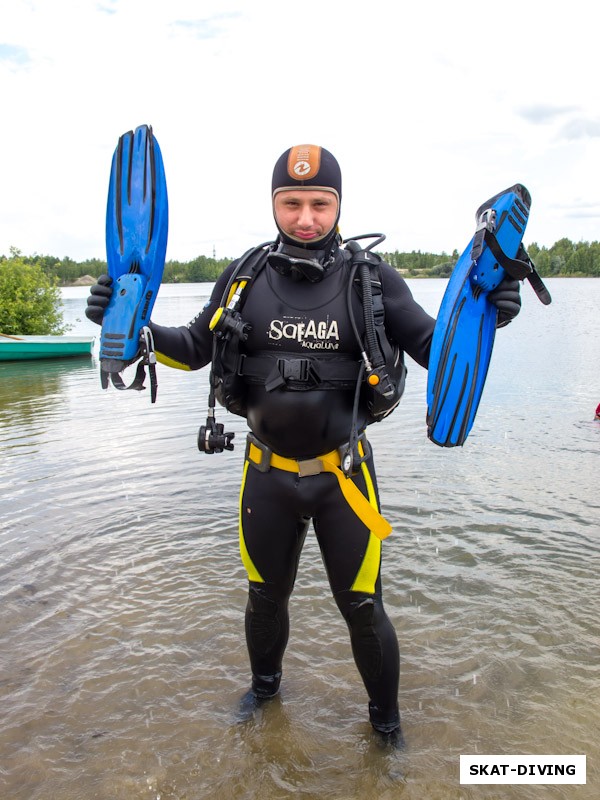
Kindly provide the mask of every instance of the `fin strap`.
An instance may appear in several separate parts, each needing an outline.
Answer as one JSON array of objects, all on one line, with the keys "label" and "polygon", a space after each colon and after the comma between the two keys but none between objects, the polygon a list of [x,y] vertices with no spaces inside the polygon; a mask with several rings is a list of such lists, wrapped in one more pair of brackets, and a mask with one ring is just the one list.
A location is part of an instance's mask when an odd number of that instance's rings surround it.
[{"label": "fin strap", "polygon": [[108,385],[108,374],[115,389],[122,390],[133,390],[140,391],[146,389],[145,382],[146,375],[145,368],[147,366],[150,379],[150,391],[151,403],[155,403],[157,395],[157,388],[156,367],[157,359],[154,350],[154,346],[152,334],[149,327],[145,326],[140,330],[140,349],[141,359],[137,366],[135,376],[131,384],[127,386],[118,372],[107,373],[101,370],[101,380],[102,388],[106,389]]},{"label": "fin strap", "polygon": [[483,236],[486,243],[499,264],[510,276],[518,280],[522,280],[527,279],[541,302],[545,305],[551,304],[551,295],[542,280],[526,250],[521,243],[517,254],[518,258],[513,259],[508,257],[502,249],[495,235],[488,227],[483,230]]},{"label": "fin strap", "polygon": [[545,305],[549,305],[552,301],[551,295],[542,280],[539,274],[533,266],[532,272],[528,275],[526,277],[541,302]]},{"label": "fin strap", "polygon": [[521,244],[517,253],[518,257],[530,265],[531,271],[526,277],[541,302],[545,305],[551,304],[552,300],[551,296],[548,290],[537,271],[533,262],[523,245]]},{"label": "fin strap", "polygon": [[137,366],[134,379],[128,387],[122,379],[120,373],[110,373],[111,382],[114,387],[119,390],[135,390],[140,391],[146,388],[144,384],[146,375],[145,370],[145,365],[143,361],[140,361]]},{"label": "fin strap", "polygon": [[532,270],[532,266],[530,262],[523,261],[511,258],[506,255],[502,249],[495,235],[489,228],[484,228],[484,240],[490,249],[496,260],[511,277],[522,281]]}]

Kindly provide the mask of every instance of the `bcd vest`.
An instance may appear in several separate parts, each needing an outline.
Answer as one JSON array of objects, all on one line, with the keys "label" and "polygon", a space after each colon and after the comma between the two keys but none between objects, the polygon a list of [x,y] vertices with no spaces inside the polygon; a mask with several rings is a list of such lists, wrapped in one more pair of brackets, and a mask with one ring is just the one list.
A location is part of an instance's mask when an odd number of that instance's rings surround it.
[{"label": "bcd vest", "polygon": [[249,251],[241,259],[211,324],[215,337],[211,374],[211,387],[217,401],[230,412],[245,417],[247,392],[250,385],[263,385],[266,391],[346,390],[359,392],[368,412],[367,424],[384,419],[397,405],[403,392],[406,372],[402,350],[387,338],[384,327],[384,310],[377,256],[358,247],[338,251],[343,261],[316,289],[314,284],[292,281],[264,268],[269,251],[262,247]]}]

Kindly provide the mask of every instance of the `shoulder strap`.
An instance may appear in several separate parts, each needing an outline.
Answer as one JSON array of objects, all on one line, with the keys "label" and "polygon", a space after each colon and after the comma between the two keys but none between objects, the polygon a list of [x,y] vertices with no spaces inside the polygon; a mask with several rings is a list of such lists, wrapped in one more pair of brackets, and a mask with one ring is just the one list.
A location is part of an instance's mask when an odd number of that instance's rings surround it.
[{"label": "shoulder strap", "polygon": [[264,267],[269,253],[269,248],[274,242],[266,242],[249,250],[242,256],[227,285],[222,297],[221,306],[228,308],[235,298],[235,305],[231,310],[239,310],[241,306],[242,297],[249,285]]},{"label": "shoulder strap", "polygon": [[[346,247],[352,255],[351,281],[357,270],[360,280],[365,332],[365,340],[364,345],[369,364],[365,364],[367,372],[367,379],[371,385],[375,386],[379,381],[377,377],[380,370],[385,364],[385,359],[380,346],[380,338],[377,334],[376,325],[383,331],[384,311],[381,279],[379,273],[380,257],[369,249],[362,249],[358,242],[351,240],[346,243]],[[376,269],[377,279],[373,278]],[[379,380],[384,376],[379,375]]]},{"label": "shoulder strap", "polygon": [[246,296],[246,291],[266,263],[270,247],[274,242],[267,242],[249,250],[243,255],[228,282],[222,297],[220,308],[215,313],[209,325],[214,334],[209,382],[209,394],[206,424],[200,427],[198,438],[198,447],[200,451],[210,454],[235,449],[232,443],[235,433],[225,432],[223,424],[218,424],[215,418],[217,378],[216,374],[219,360],[223,359],[225,350],[230,344],[232,337],[238,341],[246,335],[245,326],[239,313]]},{"label": "shoulder strap", "polygon": [[[359,269],[365,328],[365,337],[363,357],[366,374],[366,380],[375,393],[381,397],[383,405],[390,403],[396,404],[403,391],[405,371],[403,351],[388,338],[385,328],[385,314],[381,268],[382,260],[380,256],[372,252],[369,248],[362,250],[356,241],[347,243],[352,254],[351,280],[353,281],[355,272]],[[351,306],[349,310],[352,316]]]}]

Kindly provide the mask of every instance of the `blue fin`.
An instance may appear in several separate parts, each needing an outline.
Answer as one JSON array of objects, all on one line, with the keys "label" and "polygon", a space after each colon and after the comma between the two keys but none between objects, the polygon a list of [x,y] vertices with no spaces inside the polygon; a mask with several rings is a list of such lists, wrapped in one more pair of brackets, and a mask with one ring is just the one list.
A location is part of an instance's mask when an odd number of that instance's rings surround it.
[{"label": "blue fin", "polygon": [[471,430],[485,383],[494,342],[498,309],[488,300],[488,293],[497,287],[508,271],[513,277],[528,277],[533,270],[531,262],[518,260],[519,250],[528,219],[531,200],[528,190],[519,183],[490,199],[479,208],[476,215],[477,227],[474,237],[460,257],[450,278],[441,304],[434,331],[430,356],[427,392],[427,416],[428,436],[436,444],[447,447],[462,445]]},{"label": "blue fin", "polygon": [[140,330],[148,324],[160,285],[164,268],[168,231],[168,203],[165,174],[160,148],[150,126],[143,125],[120,136],[112,161],[106,217],[106,239],[108,271],[113,281],[113,293],[103,320],[100,347],[101,370],[105,373],[118,373],[138,357],[140,349]]}]

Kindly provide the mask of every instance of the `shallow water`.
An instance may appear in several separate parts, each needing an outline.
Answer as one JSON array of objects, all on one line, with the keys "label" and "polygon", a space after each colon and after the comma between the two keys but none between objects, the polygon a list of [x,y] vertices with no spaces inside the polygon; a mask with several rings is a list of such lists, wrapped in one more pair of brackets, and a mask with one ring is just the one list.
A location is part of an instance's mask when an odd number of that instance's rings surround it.
[{"label": "shallow water", "polygon": [[[474,428],[464,448],[440,449],[425,436],[425,371],[410,362],[407,395],[391,419],[371,429],[384,513],[395,529],[384,545],[385,604],[398,632],[402,655],[401,704],[407,748],[402,754],[381,750],[370,731],[363,688],[352,661],[346,628],[331,599],[315,538],[308,537],[291,610],[292,632],[285,662],[282,695],[249,723],[235,722],[236,702],[249,683],[243,629],[246,578],[237,553],[237,490],[243,455],[244,421],[222,413],[219,419],[236,432],[236,451],[212,456],[198,454],[195,435],[206,414],[207,372],[188,374],[159,367],[158,402],[152,407],[147,393],[101,391],[96,360],[0,365],[0,461],[2,472],[0,526],[0,796],[12,800],[137,800],[328,798],[352,799],[595,798],[599,790],[600,648],[600,497],[598,490],[600,427],[592,415],[599,400],[600,280],[548,280],[555,303],[545,309],[525,286],[523,314],[498,336],[488,382]],[[587,754],[587,786],[459,786],[459,754]],[[163,286],[153,317],[160,323],[184,323],[201,308],[210,286]],[[66,315],[77,333],[98,332],[82,315],[87,290],[64,289]],[[414,281],[411,288],[425,307],[435,314],[445,286],[443,281]]]}]

